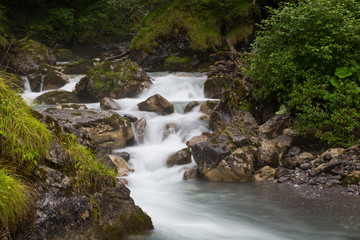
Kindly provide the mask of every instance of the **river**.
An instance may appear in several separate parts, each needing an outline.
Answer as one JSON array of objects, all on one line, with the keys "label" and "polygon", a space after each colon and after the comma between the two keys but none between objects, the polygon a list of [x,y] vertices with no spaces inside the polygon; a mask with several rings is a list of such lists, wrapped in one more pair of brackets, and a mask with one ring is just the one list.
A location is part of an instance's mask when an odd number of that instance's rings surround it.
[{"label": "river", "polygon": [[[204,131],[209,130],[207,121],[199,120],[201,114],[198,107],[184,115],[183,110],[187,103],[195,100],[201,102],[206,101],[203,92],[203,85],[207,76],[197,73],[151,73],[153,80],[153,85],[136,98],[115,100],[122,108],[118,114],[130,114],[147,120],[145,139],[134,146],[113,150],[117,152],[125,151],[131,154],[130,163],[136,172],[127,177],[132,197],[141,208],[151,216],[154,224],[155,230],[150,233],[130,238],[149,240],[259,240],[322,240],[360,240],[360,197],[348,196],[340,193],[335,189],[331,189],[307,186],[292,186],[284,184],[270,183],[218,183],[195,180],[183,181],[182,177],[184,170],[182,165],[170,168],[166,168],[166,160],[171,154],[187,146],[186,141]],[[160,116],[154,113],[138,111],[136,104],[157,93],[163,96],[175,105],[175,113],[165,116]],[[61,89],[71,91],[81,76],[72,76],[69,84]],[[35,98],[39,93],[25,92],[25,96],[31,99]],[[87,104],[90,108],[100,108],[99,103]],[[193,161],[188,167],[196,166]],[[166,128],[170,134],[165,135]]]}]

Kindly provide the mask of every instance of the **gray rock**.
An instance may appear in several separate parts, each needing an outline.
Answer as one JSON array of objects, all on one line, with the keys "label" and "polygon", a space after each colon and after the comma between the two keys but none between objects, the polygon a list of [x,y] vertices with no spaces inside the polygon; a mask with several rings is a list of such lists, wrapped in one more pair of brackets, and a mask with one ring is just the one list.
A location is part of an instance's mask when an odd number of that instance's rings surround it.
[{"label": "gray rock", "polygon": [[253,179],[255,182],[272,181],[276,178],[275,177],[276,170],[268,166],[264,166],[264,167],[256,171],[257,172],[253,175]]},{"label": "gray rock", "polygon": [[132,130],[130,121],[115,113],[103,110],[90,109],[84,110],[58,109],[48,109],[43,112],[48,121],[54,121],[62,128],[66,129],[67,132],[71,132],[77,134],[77,135],[84,134],[101,147],[120,148],[133,143],[134,139],[134,134]]},{"label": "gray rock", "polygon": [[305,170],[307,170],[311,168],[311,165],[308,163],[304,163],[300,165],[300,169]]},{"label": "gray rock", "polygon": [[143,143],[144,141],[145,136],[146,132],[146,120],[143,118],[142,118],[135,122],[134,127],[135,133],[137,137],[137,139],[139,143]]},{"label": "gray rock", "polygon": [[113,99],[106,97],[104,98],[100,101],[100,108],[106,110],[120,110],[121,108]]},{"label": "gray rock", "polygon": [[200,178],[200,174],[197,167],[195,166],[196,167],[189,168],[185,168],[185,170],[183,176],[183,180],[187,180],[198,179]]},{"label": "gray rock", "polygon": [[296,155],[300,154],[301,150],[299,147],[294,146],[294,147],[291,148],[288,154],[289,154],[290,157],[296,156]]},{"label": "gray rock", "polygon": [[123,158],[125,161],[129,161],[130,159],[130,154],[127,152],[116,152],[118,153],[113,153],[113,155]]},{"label": "gray rock", "polygon": [[260,138],[259,141],[260,145],[257,149],[255,165],[256,170],[265,166],[275,167],[279,166],[281,160],[284,154],[284,148],[280,146],[279,145],[276,141],[263,138]]},{"label": "gray rock", "polygon": [[188,141],[187,140],[186,144],[189,148],[193,148],[195,145],[195,144],[206,141],[210,136],[212,134],[209,132],[204,132],[199,136],[195,136]]},{"label": "gray rock", "polygon": [[166,162],[166,165],[169,167],[171,167],[175,165],[183,165],[191,163],[191,152],[188,148],[184,148],[184,149],[178,151],[170,156],[169,157]]},{"label": "gray rock", "polygon": [[259,133],[270,138],[274,138],[282,134],[283,130],[293,125],[293,119],[287,114],[282,114],[280,115],[276,115],[271,118],[259,127]]},{"label": "gray rock", "polygon": [[161,114],[161,115],[165,115],[170,114],[174,112],[174,105],[169,102],[159,94],[155,94],[155,95],[142,102],[138,104],[138,109],[141,111],[155,112]]}]

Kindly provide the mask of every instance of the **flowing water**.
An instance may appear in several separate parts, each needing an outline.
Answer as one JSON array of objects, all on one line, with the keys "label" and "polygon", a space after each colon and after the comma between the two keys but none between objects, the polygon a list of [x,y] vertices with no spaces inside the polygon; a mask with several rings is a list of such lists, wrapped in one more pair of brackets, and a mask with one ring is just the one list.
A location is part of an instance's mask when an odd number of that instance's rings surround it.
[{"label": "flowing water", "polygon": [[[333,240],[360,240],[360,198],[339,194],[336,190],[307,187],[297,187],[273,183],[218,183],[192,180],[183,182],[182,177],[184,170],[182,165],[170,168],[166,168],[166,159],[173,153],[185,147],[186,141],[208,129],[208,122],[197,119],[202,115],[197,107],[191,112],[184,115],[183,110],[187,103],[194,100],[201,102],[205,101],[203,93],[203,86],[206,76],[199,74],[183,74],[153,73],[154,84],[137,98],[116,100],[122,108],[118,114],[130,114],[147,120],[145,141],[134,146],[113,150],[118,152],[125,151],[130,152],[131,158],[130,162],[135,171],[127,178],[132,197],[139,206],[151,216],[154,224],[155,230],[148,234],[130,238],[153,240],[182,240],[186,239],[201,240],[220,240],[224,239],[233,240],[279,240],[283,239],[310,240],[320,239]],[[154,113],[138,111],[137,104],[156,93],[160,94],[175,105],[175,113],[165,116],[160,116]],[[62,88],[71,91],[82,76],[73,76],[69,84]],[[25,92],[25,96],[31,99],[35,98],[39,93]],[[99,103],[87,104],[88,107],[99,108]],[[166,128],[170,134],[165,135]],[[194,162],[187,166],[195,166]]]}]

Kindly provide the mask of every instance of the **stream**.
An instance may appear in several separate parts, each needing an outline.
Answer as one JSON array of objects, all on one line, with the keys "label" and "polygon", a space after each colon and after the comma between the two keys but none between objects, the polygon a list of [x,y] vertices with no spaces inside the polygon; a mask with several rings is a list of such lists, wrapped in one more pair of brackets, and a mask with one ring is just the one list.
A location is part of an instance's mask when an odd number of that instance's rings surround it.
[{"label": "stream", "polygon": [[[183,181],[184,166],[166,167],[166,161],[169,156],[179,150],[186,147],[186,141],[208,129],[208,123],[203,120],[198,120],[202,114],[198,107],[184,115],[183,110],[190,101],[204,102],[203,85],[207,76],[197,73],[150,73],[153,80],[153,85],[136,98],[115,100],[122,108],[118,113],[122,115],[127,114],[146,119],[146,135],[143,142],[139,142],[134,146],[113,150],[117,152],[127,151],[131,156],[130,163],[135,171],[127,178],[132,197],[139,206],[152,217],[155,230],[147,234],[129,237],[130,239],[163,240],[196,240],[271,240],[291,239],[298,240],[313,240],[317,239],[336,240],[360,240],[360,201],[359,197],[348,196],[331,189],[308,186],[292,186],[284,184],[270,183],[219,183],[193,180]],[[136,104],[157,93],[163,96],[175,105],[175,113],[161,117],[155,113],[138,111]],[[61,88],[70,91],[74,89],[76,83],[81,79],[82,75],[75,75],[70,77],[70,83]],[[41,94],[25,91],[24,98],[33,99]],[[90,108],[100,108],[99,103],[86,104]],[[196,166],[194,161],[186,167]]]}]

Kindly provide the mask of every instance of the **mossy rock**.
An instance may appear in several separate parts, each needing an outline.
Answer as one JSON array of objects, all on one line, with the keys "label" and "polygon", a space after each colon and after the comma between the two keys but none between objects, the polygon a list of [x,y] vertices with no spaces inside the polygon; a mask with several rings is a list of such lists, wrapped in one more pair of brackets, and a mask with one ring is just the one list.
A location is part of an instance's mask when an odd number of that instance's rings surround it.
[{"label": "mossy rock", "polygon": [[149,87],[151,83],[150,78],[137,64],[129,60],[123,61],[110,61],[101,63],[93,67],[88,73],[76,86],[75,91],[81,101],[86,102],[99,101],[105,97],[108,97],[116,99],[128,97],[134,97],[142,92],[143,89]]},{"label": "mossy rock", "polygon": [[74,93],[62,90],[55,90],[57,91],[53,91],[45,93],[36,98],[35,101],[36,102],[40,104],[47,105],[52,105],[66,103],[78,103],[80,102],[76,95]]},{"label": "mossy rock", "polygon": [[37,71],[41,64],[45,64],[55,65],[56,63],[55,57],[51,49],[40,43],[32,40],[23,39],[15,42],[14,46],[11,50],[9,54],[9,62],[10,66],[16,71],[22,74],[28,74]]},{"label": "mossy rock", "polygon": [[75,60],[75,57],[70,49],[56,49],[54,53],[57,61],[71,61]]},{"label": "mossy rock", "polygon": [[69,83],[69,79],[68,76],[56,70],[50,69],[45,75],[43,81],[43,89],[41,90],[48,90],[57,89],[63,86],[68,83]]},{"label": "mossy rock", "polygon": [[91,59],[82,59],[75,62],[68,63],[63,65],[64,70],[63,71],[64,74],[86,74],[94,65],[94,63],[95,61]]},{"label": "mossy rock", "polygon": [[225,74],[214,74],[208,76],[207,79],[204,84],[204,91],[205,97],[210,98],[221,98],[224,88],[225,88],[230,85],[231,79],[231,77]]},{"label": "mossy rock", "polygon": [[348,185],[355,185],[359,184],[360,180],[360,171],[355,171],[347,175],[343,181],[343,184],[347,186]]}]

